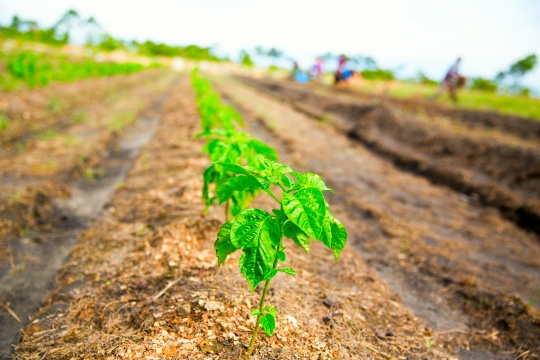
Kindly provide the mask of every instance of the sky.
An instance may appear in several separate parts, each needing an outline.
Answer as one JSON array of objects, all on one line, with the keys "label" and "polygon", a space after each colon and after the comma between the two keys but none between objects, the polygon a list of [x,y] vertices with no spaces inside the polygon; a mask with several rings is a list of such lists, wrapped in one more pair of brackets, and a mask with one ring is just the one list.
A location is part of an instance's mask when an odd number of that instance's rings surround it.
[{"label": "sky", "polygon": [[[217,46],[218,53],[236,59],[241,49],[253,50],[255,46],[276,47],[299,61],[301,66],[308,67],[316,56],[327,52],[364,55],[374,57],[381,67],[397,70],[401,77],[416,75],[419,70],[436,79],[440,79],[458,56],[462,57],[461,72],[466,76],[481,76],[491,78],[517,60],[533,53],[540,57],[540,0],[373,0],[369,1],[355,0],[174,0],[0,0],[0,23],[7,24],[13,15],[38,21],[42,26],[52,26],[68,8],[74,9],[85,18],[93,16],[112,36],[128,40],[150,40],[181,45],[195,44],[203,46]],[[540,65],[536,70],[524,79],[525,85],[540,91]]]}]

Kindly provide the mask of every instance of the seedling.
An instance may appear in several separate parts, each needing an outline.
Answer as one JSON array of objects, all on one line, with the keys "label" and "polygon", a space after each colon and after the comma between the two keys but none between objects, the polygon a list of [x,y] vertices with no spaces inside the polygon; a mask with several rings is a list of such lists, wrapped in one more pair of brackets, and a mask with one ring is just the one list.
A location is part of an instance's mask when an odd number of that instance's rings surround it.
[{"label": "seedling", "polygon": [[[220,162],[255,166],[257,158],[262,157],[277,161],[278,157],[275,150],[259,140],[253,138],[248,134],[244,132],[220,130],[212,130],[197,134],[195,137],[208,137],[208,141],[202,152],[208,153],[211,160],[215,163]],[[203,182],[202,197],[205,202],[207,209],[217,201],[221,203],[220,198],[220,194],[216,190],[219,185],[229,180],[231,176],[219,166],[212,164],[203,172]],[[235,193],[226,201],[225,212],[226,219],[228,219],[229,214],[234,217],[249,205],[258,192],[258,190],[248,190]]]},{"label": "seedling", "polygon": [[[237,128],[244,125],[241,116],[232,108],[223,105],[217,93],[213,91],[209,82],[205,79],[198,76],[197,68],[192,73],[193,86],[197,96],[203,131],[198,134],[193,138],[205,138],[207,143],[202,152],[207,153],[213,162],[222,162],[243,165],[255,166],[255,160],[261,156],[274,161],[278,161],[277,151],[269,146]],[[202,197],[206,206],[206,210],[216,202],[220,200],[219,194],[216,190],[218,185],[229,180],[230,176],[219,167],[212,164],[204,171]],[[226,220],[237,215],[248,206],[257,194],[258,190],[248,190],[234,193],[225,203],[225,216]]]},{"label": "seedling", "polygon": [[[322,191],[331,191],[317,174],[295,172],[287,166],[260,157],[255,166],[243,166],[222,162],[214,164],[232,175],[227,182],[218,184],[217,191],[220,203],[227,201],[237,192],[254,191],[263,191],[278,203],[278,207],[270,213],[258,208],[252,208],[241,211],[235,219],[224,223],[221,227],[214,245],[220,266],[228,256],[238,250],[242,251],[239,263],[240,271],[249,283],[251,293],[259,283],[265,282],[259,306],[251,312],[257,319],[247,351],[247,357],[251,355],[259,327],[270,337],[274,332],[277,313],[275,307],[265,304],[266,295],[272,278],[280,272],[295,276],[295,270],[289,267],[279,267],[279,263],[286,260],[284,237],[290,239],[307,253],[309,252],[310,239],[319,240],[333,252],[336,261],[347,240],[347,232],[343,225],[332,215]],[[281,200],[271,189],[272,185],[281,188]]]}]

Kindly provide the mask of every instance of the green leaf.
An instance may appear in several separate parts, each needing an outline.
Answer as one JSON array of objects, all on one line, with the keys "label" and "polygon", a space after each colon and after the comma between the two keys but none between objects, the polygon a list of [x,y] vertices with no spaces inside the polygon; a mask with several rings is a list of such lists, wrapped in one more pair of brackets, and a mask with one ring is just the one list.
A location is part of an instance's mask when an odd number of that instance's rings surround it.
[{"label": "green leaf", "polygon": [[262,189],[268,189],[270,185],[267,181],[259,178],[253,174],[253,168],[246,166],[245,167],[235,164],[223,162],[217,162],[216,165],[222,166],[223,170],[231,172],[237,175],[243,175],[249,177],[251,177],[260,183]]},{"label": "green leaf", "polygon": [[273,269],[267,273],[263,279],[263,281],[266,281],[271,279],[277,275],[278,271],[275,269]]},{"label": "green leaf", "polygon": [[273,334],[275,327],[275,319],[273,315],[269,313],[266,314],[260,318],[260,323],[262,328],[269,337]]},{"label": "green leaf", "polygon": [[232,201],[231,214],[236,217],[240,212],[246,209],[248,205],[252,202],[256,195],[257,191],[252,192],[250,191],[243,191],[239,192],[234,192],[231,198]]},{"label": "green leaf", "polygon": [[226,259],[228,255],[239,249],[232,244],[230,234],[233,220],[223,224],[218,232],[217,239],[214,244],[214,248],[216,252],[216,256],[218,257],[218,266],[222,264]]},{"label": "green leaf", "polygon": [[231,240],[234,245],[239,248],[257,246],[261,244],[267,244],[274,247],[279,244],[280,236],[279,226],[277,222],[270,214],[263,210],[259,209],[246,209],[240,213],[232,225],[231,234]]},{"label": "green leaf", "polygon": [[320,239],[323,244],[333,251],[336,262],[340,254],[346,243],[348,235],[346,230],[340,221],[333,217],[333,215],[328,211],[327,211],[324,224],[324,229],[323,234]]},{"label": "green leaf", "polygon": [[278,272],[282,272],[292,276],[296,276],[296,274],[295,270],[289,267],[285,267],[283,268],[277,269]]},{"label": "green leaf", "polygon": [[310,173],[306,173],[292,172],[291,174],[298,180],[295,184],[291,186],[291,190],[298,190],[302,188],[307,188],[311,187],[316,188],[322,191],[327,191],[334,192],[332,189],[328,188],[322,179],[319,175]]},{"label": "green leaf", "polygon": [[324,196],[320,190],[316,188],[302,188],[293,194],[289,193],[283,193],[282,205],[285,213],[290,220],[306,233],[315,239],[319,239],[321,233],[326,211]]},{"label": "green leaf", "polygon": [[230,179],[227,182],[219,184],[217,188],[217,192],[219,199],[220,204],[230,199],[235,191],[246,191],[255,192],[256,190],[263,189],[262,185],[257,181],[257,179],[251,176],[238,176]]},{"label": "green leaf", "polygon": [[274,307],[270,305],[266,305],[265,307],[264,305],[263,311],[264,313],[268,313],[274,316],[274,318],[277,317],[278,313],[277,309]]},{"label": "green leaf", "polygon": [[309,253],[309,236],[301,229],[296,225],[289,220],[287,220],[284,225],[283,233],[284,231],[284,236],[292,240],[297,245],[303,249],[307,253]]},{"label": "green leaf", "polygon": [[262,312],[258,309],[254,309],[253,311],[252,309],[251,315],[252,315],[256,316],[261,314]]},{"label": "green leaf", "polygon": [[277,257],[281,262],[285,262],[286,260],[286,254],[282,251],[278,251],[277,253]]},{"label": "green leaf", "polygon": [[292,169],[287,166],[261,157],[257,165],[257,169],[258,171],[256,175],[261,177],[273,184],[279,183],[284,175],[292,172]]},{"label": "green leaf", "polygon": [[213,204],[214,198],[210,196],[210,185],[218,181],[221,175],[221,173],[214,165],[210,165],[203,173],[203,179],[202,198],[205,202],[207,208]]},{"label": "green leaf", "polygon": [[259,140],[255,139],[250,139],[252,140],[247,141],[247,145],[251,148],[254,155],[255,156],[259,155],[273,161],[278,161],[278,155],[276,151],[273,147],[269,146],[263,142]]},{"label": "green leaf", "polygon": [[234,222],[231,231],[231,241],[233,245],[239,248],[243,248],[243,252],[240,258],[240,270],[250,284],[251,292],[273,269],[273,264],[276,257],[276,246],[279,244],[281,235],[277,221],[268,213],[260,209],[248,209],[241,212]]},{"label": "green leaf", "polygon": [[281,179],[281,181],[285,187],[291,188],[294,184],[292,180],[286,175],[283,175]]},{"label": "green leaf", "polygon": [[241,166],[240,165],[223,162],[217,162],[216,164],[222,167],[225,171],[229,171],[235,174],[240,175],[252,176],[253,175]]}]

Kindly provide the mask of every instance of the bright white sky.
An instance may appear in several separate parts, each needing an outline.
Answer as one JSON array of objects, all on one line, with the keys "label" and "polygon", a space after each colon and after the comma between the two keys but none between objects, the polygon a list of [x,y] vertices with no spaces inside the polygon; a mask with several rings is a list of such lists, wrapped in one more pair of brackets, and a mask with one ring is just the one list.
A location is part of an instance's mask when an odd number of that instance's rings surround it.
[{"label": "bright white sky", "polygon": [[[84,17],[94,16],[111,35],[124,39],[151,40],[181,45],[194,44],[207,46],[218,45],[219,53],[236,58],[241,49],[251,50],[258,45],[266,47],[273,46],[298,59],[302,66],[309,66],[315,57],[325,52],[355,54],[374,57],[382,67],[398,69],[401,76],[414,76],[419,69],[439,80],[458,55],[463,58],[461,72],[467,76],[492,77],[518,59],[535,52],[540,57],[540,0],[373,0],[369,1],[353,0],[166,0],[141,1],[137,0],[0,0],[0,23],[7,24],[15,13],[25,19],[37,20],[41,25],[50,26],[69,8],[73,8]],[[540,66],[524,80],[528,86],[540,90]]]}]

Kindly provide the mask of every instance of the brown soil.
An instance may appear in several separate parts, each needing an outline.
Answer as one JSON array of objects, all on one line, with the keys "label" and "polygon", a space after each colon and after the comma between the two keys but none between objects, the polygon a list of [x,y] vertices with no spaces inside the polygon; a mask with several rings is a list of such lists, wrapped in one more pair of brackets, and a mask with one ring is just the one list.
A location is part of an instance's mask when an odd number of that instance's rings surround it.
[{"label": "brown soil", "polygon": [[[400,99],[392,98],[388,101],[399,107],[415,113],[421,112],[431,116],[444,116],[472,127],[478,127],[499,129],[505,132],[517,135],[525,139],[540,139],[540,121],[521,117],[501,114],[496,112],[486,111],[478,111],[452,108],[435,105],[431,102],[423,101],[416,99]],[[365,94],[361,95],[365,97],[369,95]]]},{"label": "brown soil", "polygon": [[[72,123],[61,128],[50,125],[60,131],[49,138],[42,138],[30,132],[24,135],[27,147],[15,151],[7,144],[0,152],[4,156],[0,162],[0,225],[0,305],[4,306],[0,314],[0,358],[7,357],[13,350],[10,344],[16,340],[21,327],[38,308],[46,292],[52,289],[55,276],[76,243],[79,234],[101,210],[104,203],[122,180],[140,140],[149,134],[156,121],[148,110],[149,105],[159,106],[161,94],[177,75],[169,72],[151,72],[145,76],[129,80],[136,82],[109,102],[104,96],[91,98],[94,104],[86,104],[88,117],[85,122]],[[143,116],[132,125],[126,122],[122,128],[111,129],[110,125],[128,108],[134,119]],[[117,78],[120,85],[108,82],[107,86],[113,88],[125,86],[126,78]],[[86,101],[73,96],[67,100],[82,103]],[[145,85],[149,79],[156,79],[152,86]],[[75,83],[65,85],[73,92]],[[51,88],[51,94],[55,95],[59,88]],[[15,312],[15,317],[7,312],[7,308]],[[26,94],[25,98],[35,98],[33,94]],[[143,131],[143,137],[137,135],[137,131]],[[34,110],[28,103],[26,110]],[[88,84],[77,84],[84,89]],[[85,97],[85,91],[81,91],[81,97]],[[56,165],[48,167],[49,162]]]},{"label": "brown soil", "polygon": [[[319,173],[336,193],[329,198],[330,206],[349,231],[349,242],[336,264],[331,253],[315,242],[309,255],[290,245],[286,264],[297,270],[297,278],[281,274],[272,282],[268,302],[280,309],[275,335],[269,338],[259,333],[254,359],[538,359],[540,352],[540,313],[526,303],[540,287],[540,244],[535,237],[506,220],[494,209],[400,169],[348,135],[342,125],[356,125],[345,116],[332,114],[320,123],[298,110],[304,104],[296,101],[293,108],[261,94],[230,78],[219,78],[219,88],[243,113],[249,131],[277,149],[283,162],[299,170]],[[56,286],[29,321],[16,348],[15,359],[125,358],[242,359],[255,320],[249,313],[260,300],[260,288],[251,294],[237,267],[238,253],[217,270],[213,244],[224,210],[214,207],[207,216],[200,198],[203,171],[210,161],[200,153],[203,143],[190,140],[199,130],[199,118],[187,75],[175,84],[160,113],[161,121],[155,135],[136,160],[125,181],[90,228],[83,232],[57,279]],[[254,205],[270,209],[271,200],[260,196]],[[29,174],[26,165],[9,170]],[[309,91],[301,94],[306,99],[314,99]]]},{"label": "brown soil", "polygon": [[[465,127],[458,133],[450,131],[445,127],[433,122],[427,123],[387,102],[381,102],[376,104],[349,101],[329,92],[321,94],[293,83],[243,78],[245,82],[292,105],[297,109],[317,118],[330,121],[347,134],[380,153],[389,157],[400,167],[425,176],[434,183],[448,186],[459,192],[470,196],[475,200],[500,209],[505,216],[524,228],[540,234],[540,158],[539,143],[535,146],[523,146],[498,139],[470,135]],[[482,122],[475,127],[481,126]]]},{"label": "brown soil", "polygon": [[[354,229],[351,242],[390,285],[418,315],[426,319],[435,330],[444,332],[450,329],[466,329],[476,335],[497,333],[496,339],[470,339],[476,349],[489,350],[499,354],[526,343],[525,348],[539,349],[540,314],[525,304],[540,287],[540,246],[536,238],[517,229],[494,212],[448,191],[431,185],[419,178],[397,170],[365,148],[347,139],[347,135],[323,122],[319,124],[286,106],[280,105],[228,80],[226,85],[219,87],[235,102],[247,110],[245,117],[262,122],[267,130],[259,131],[257,135],[273,145],[282,147],[288,157],[283,161],[321,174],[336,192],[335,206],[343,206],[348,215],[343,221],[349,229]],[[514,294],[521,294],[521,299]]]},{"label": "brown soil", "polygon": [[[199,153],[203,145],[189,140],[198,130],[199,122],[187,76],[173,92],[174,96],[166,103],[162,121],[153,141],[135,163],[124,186],[108,205],[115,210],[98,220],[83,235],[58,279],[58,286],[24,330],[25,335],[17,347],[15,358],[26,359],[79,357],[92,358],[242,358],[254,318],[248,314],[259,299],[259,292],[249,293],[245,282],[235,265],[237,254],[217,271],[213,243],[220,221],[218,214],[202,215],[204,207],[199,196],[202,184],[201,173],[210,162]],[[288,263],[298,269],[299,277],[278,277],[270,291],[269,301],[280,309],[276,334],[269,339],[261,334],[256,350],[257,358],[343,359],[409,357],[449,358],[455,349],[447,345],[434,334],[421,320],[413,316],[395,295],[375,276],[350,248],[343,252],[340,263],[334,264],[328,252],[316,244],[308,258],[298,250],[292,250]],[[425,338],[433,339],[437,345],[428,349]],[[260,200],[258,206],[268,207],[267,200]]]},{"label": "brown soil", "polygon": [[9,127],[0,133],[0,146],[10,148],[14,147],[16,142],[23,144],[33,136],[48,130],[61,131],[65,128],[79,122],[88,121],[96,104],[113,104],[120,97],[131,91],[142,83],[158,79],[160,71],[153,70],[131,75],[126,75],[83,80],[72,83],[54,83],[44,88],[39,88],[31,90],[20,90],[12,92],[0,92],[0,111],[9,121]]}]

